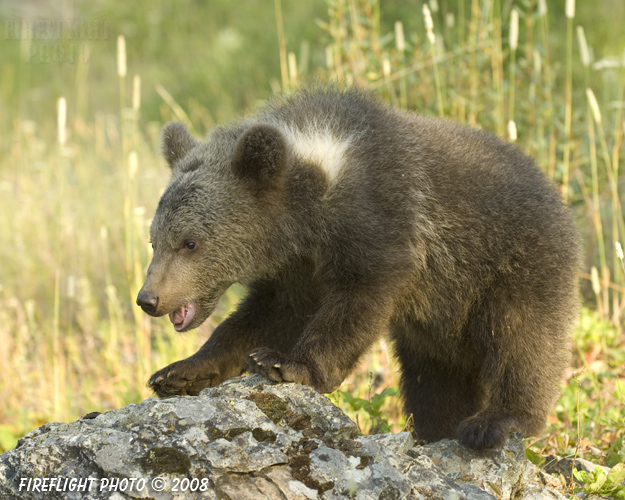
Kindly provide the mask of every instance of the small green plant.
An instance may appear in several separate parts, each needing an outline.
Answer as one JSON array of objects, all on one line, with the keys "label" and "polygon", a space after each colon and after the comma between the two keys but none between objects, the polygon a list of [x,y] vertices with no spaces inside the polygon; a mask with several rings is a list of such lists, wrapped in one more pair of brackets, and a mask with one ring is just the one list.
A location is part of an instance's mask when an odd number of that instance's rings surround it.
[{"label": "small green plant", "polygon": [[541,454],[534,451],[528,447],[528,448],[525,449],[526,456],[529,461],[533,464],[539,467],[540,466],[545,462],[545,459]]},{"label": "small green plant", "polygon": [[576,489],[577,492],[581,491],[586,494],[591,495],[609,496],[613,498],[621,499],[625,499],[625,488],[622,484],[625,479],[625,464],[618,462],[607,474],[602,467],[597,466],[594,471],[590,472],[573,470],[573,475],[579,482],[584,483],[582,487]]},{"label": "small green plant", "polygon": [[622,462],[625,462],[625,445],[623,437],[618,437],[611,445],[608,450],[608,456],[606,460],[607,465],[612,467]]},{"label": "small green plant", "polygon": [[386,388],[379,394],[375,394],[372,398],[368,399],[361,398],[344,391],[339,391],[345,402],[350,407],[351,411],[356,412],[362,410],[368,415],[371,421],[371,426],[367,434],[376,434],[387,433],[391,431],[391,427],[383,415],[382,408],[385,402],[386,398],[399,395],[397,388]]}]

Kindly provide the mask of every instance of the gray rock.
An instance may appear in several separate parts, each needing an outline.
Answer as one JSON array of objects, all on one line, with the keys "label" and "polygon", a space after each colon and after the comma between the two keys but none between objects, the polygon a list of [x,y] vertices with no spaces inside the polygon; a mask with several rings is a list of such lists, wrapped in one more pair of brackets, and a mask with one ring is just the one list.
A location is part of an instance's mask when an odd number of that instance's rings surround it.
[{"label": "gray rock", "polygon": [[480,452],[468,449],[462,446],[456,441],[446,440],[415,448],[408,453],[414,455],[419,454],[427,456],[459,485],[477,487],[492,494],[499,500],[518,499],[516,500],[566,499],[563,495],[545,486],[537,480],[539,471],[526,457],[521,435],[517,433],[511,436],[501,449]]},{"label": "gray rock", "polygon": [[[0,455],[0,499],[156,499],[322,499],[476,499],[510,498],[523,490],[520,484],[526,480],[535,486],[531,493],[517,497],[532,500],[559,498],[552,490],[543,491],[525,457],[519,436],[510,440],[502,450],[479,454],[466,450],[451,440],[416,448],[409,433],[358,437],[356,426],[324,396],[305,386],[272,383],[256,374],[248,377],[232,379],[218,387],[205,390],[197,397],[180,397],[162,400],[153,398],[99,415],[91,415],[70,424],[56,423],[47,424],[23,437],[16,448]],[[495,485],[504,493],[499,494],[488,486]]]}]

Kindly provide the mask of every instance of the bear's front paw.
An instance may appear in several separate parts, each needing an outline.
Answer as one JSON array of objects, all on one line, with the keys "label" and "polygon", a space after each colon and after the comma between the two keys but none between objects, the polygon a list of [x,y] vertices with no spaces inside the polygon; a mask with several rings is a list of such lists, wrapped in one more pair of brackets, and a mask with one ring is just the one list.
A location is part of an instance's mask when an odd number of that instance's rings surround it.
[{"label": "bear's front paw", "polygon": [[210,368],[205,363],[201,363],[195,360],[185,359],[186,360],[177,361],[153,374],[149,380],[148,385],[159,397],[163,398],[178,395],[188,395],[197,396],[202,389],[218,385],[221,380],[218,376],[217,371]]},{"label": "bear's front paw", "polygon": [[310,373],[306,365],[292,360],[269,348],[260,348],[250,353],[247,359],[248,370],[252,373],[259,373],[276,382],[294,382],[306,385],[312,386]]},{"label": "bear's front paw", "polygon": [[457,431],[457,437],[461,444],[469,448],[477,450],[496,448],[501,447],[513,428],[517,427],[517,419],[507,414],[484,411],[468,418],[462,421],[459,425]]}]

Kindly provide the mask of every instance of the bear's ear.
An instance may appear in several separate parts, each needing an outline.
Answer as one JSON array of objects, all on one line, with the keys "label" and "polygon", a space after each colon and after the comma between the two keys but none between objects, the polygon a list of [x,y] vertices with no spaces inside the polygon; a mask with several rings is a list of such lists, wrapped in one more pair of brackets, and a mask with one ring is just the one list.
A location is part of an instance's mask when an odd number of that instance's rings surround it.
[{"label": "bear's ear", "polygon": [[161,141],[162,153],[170,168],[174,169],[174,164],[183,157],[194,147],[198,144],[185,125],[180,122],[171,122],[163,127],[161,134]]},{"label": "bear's ear", "polygon": [[281,132],[273,126],[264,124],[258,124],[250,127],[239,138],[235,148],[232,160],[232,167],[235,174],[252,182],[255,188],[259,191],[267,189],[274,185],[286,165],[288,153],[286,140]]}]

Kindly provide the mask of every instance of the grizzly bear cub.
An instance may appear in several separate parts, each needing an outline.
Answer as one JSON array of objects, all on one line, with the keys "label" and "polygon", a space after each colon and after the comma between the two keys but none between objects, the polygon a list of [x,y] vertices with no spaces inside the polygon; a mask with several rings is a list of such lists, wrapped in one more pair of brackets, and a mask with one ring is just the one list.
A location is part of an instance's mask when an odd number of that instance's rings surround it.
[{"label": "grizzly bear cub", "polygon": [[168,315],[178,332],[196,328],[208,318],[224,291],[236,281],[245,284],[250,291],[234,313],[218,326],[198,353],[156,372],[148,382],[159,396],[193,394],[246,371],[259,372],[273,380],[306,384],[326,393],[336,389],[380,335],[388,334],[401,367],[401,389],[407,415],[412,413],[417,437],[426,441],[457,437],[465,446],[480,449],[501,445],[511,429],[530,435],[540,432],[559,393],[559,384],[570,359],[569,336],[577,314],[580,244],[574,223],[553,186],[526,155],[491,134],[388,107],[362,91],[320,88],[277,99],[253,117],[211,132],[206,141],[196,141],[182,123],[169,123],[162,132],[163,151],[173,175],[158,205],[150,230],[154,255],[136,302],[151,316]]}]

